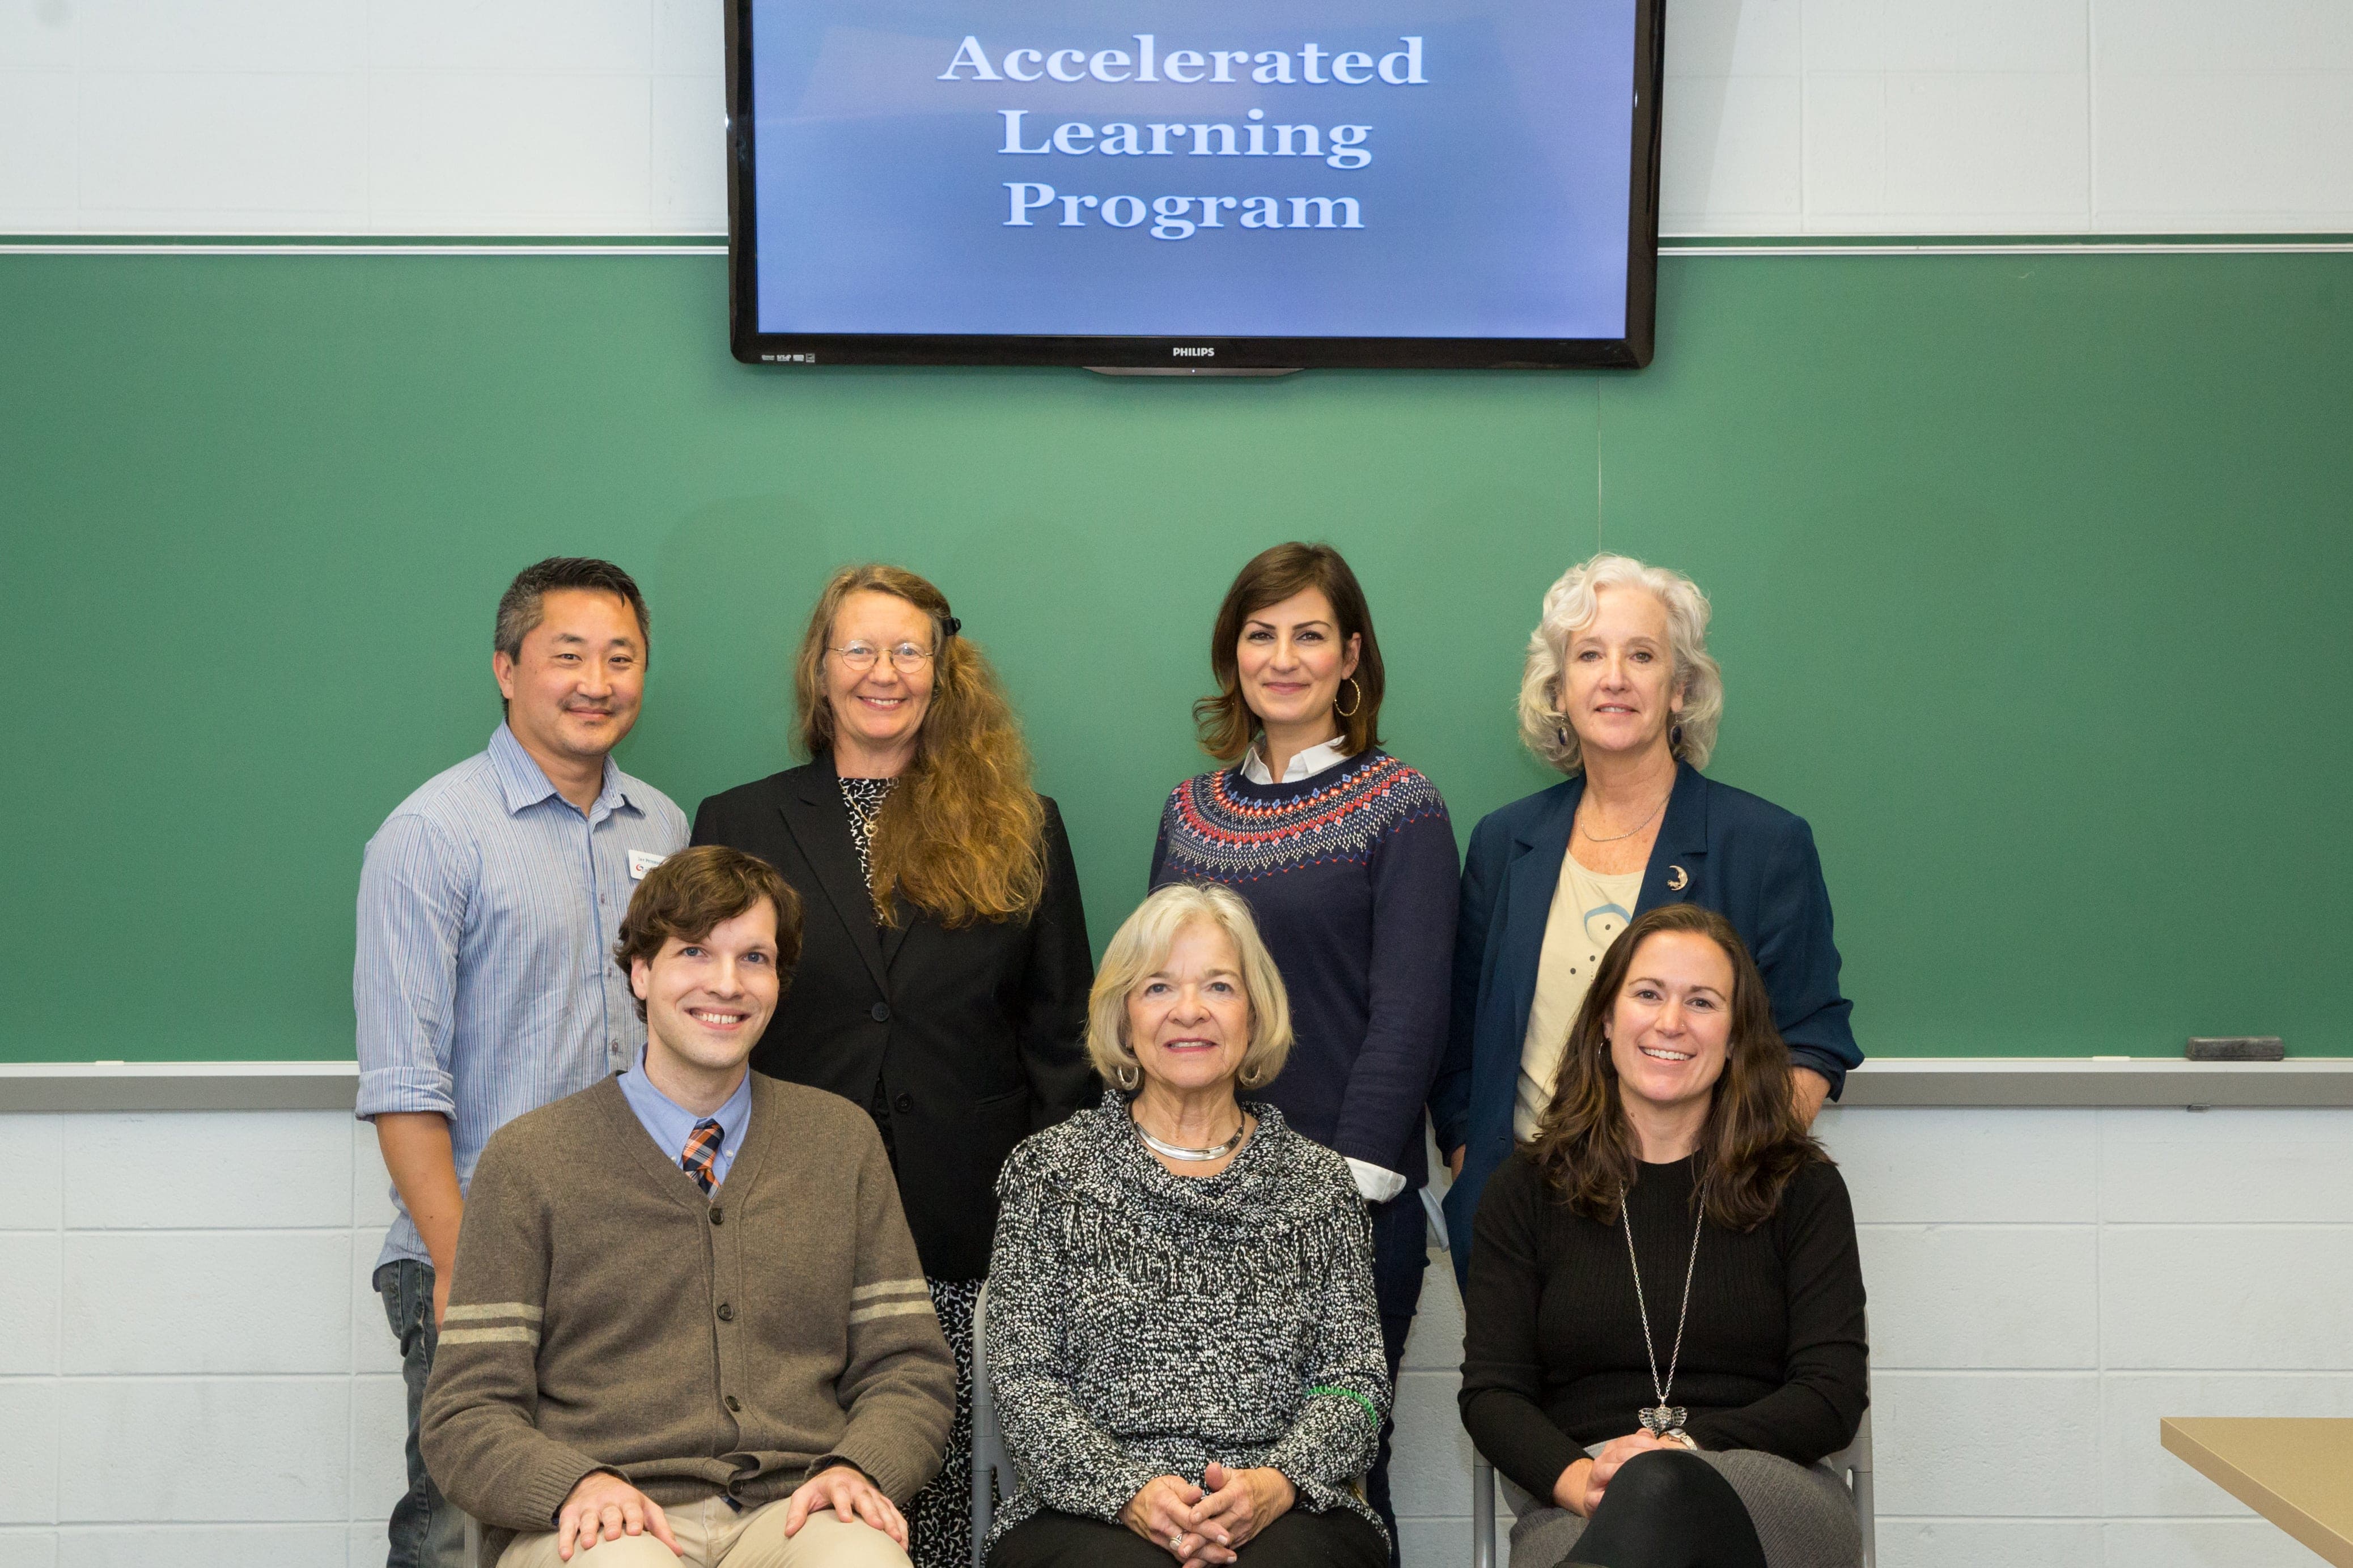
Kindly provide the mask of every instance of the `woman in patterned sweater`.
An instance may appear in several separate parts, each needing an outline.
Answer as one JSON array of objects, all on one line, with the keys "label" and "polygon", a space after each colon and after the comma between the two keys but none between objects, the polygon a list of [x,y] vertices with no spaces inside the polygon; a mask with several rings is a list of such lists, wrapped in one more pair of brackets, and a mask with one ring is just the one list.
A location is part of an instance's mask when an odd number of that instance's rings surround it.
[{"label": "woman in patterned sweater", "polygon": [[1357,1491],[1390,1400],[1370,1270],[1371,1240],[1363,1205],[1342,1159],[1291,1130],[1281,1110],[1236,1097],[1273,1079],[1292,1045],[1285,989],[1241,900],[1222,888],[1176,886],[1153,893],[1112,939],[1091,996],[1088,1050],[1111,1088],[1099,1108],[1026,1140],[1005,1166],[990,1278],[988,1363],[1004,1436],[1021,1484],[996,1518],[989,1568],[1381,1568],[1386,1533]]},{"label": "woman in patterned sweater", "polygon": [[[1203,749],[1229,765],[1177,785],[1164,809],[1150,883],[1221,882],[1247,899],[1288,991],[1297,1041],[1286,1068],[1264,1093],[1298,1132],[1342,1154],[1371,1211],[1375,1276],[1388,1368],[1394,1380],[1418,1303],[1427,1256],[1419,1190],[1426,1181],[1422,1108],[1444,1047],[1459,882],[1456,846],[1443,799],[1426,777],[1381,750],[1377,724],[1385,689],[1382,658],[1363,591],[1345,560],[1328,545],[1290,542],[1267,550],[1242,569],[1219,608],[1209,652],[1219,691],[1195,705]],[[1387,1478],[1388,1426],[1366,1485],[1372,1505],[1395,1532]]]}]

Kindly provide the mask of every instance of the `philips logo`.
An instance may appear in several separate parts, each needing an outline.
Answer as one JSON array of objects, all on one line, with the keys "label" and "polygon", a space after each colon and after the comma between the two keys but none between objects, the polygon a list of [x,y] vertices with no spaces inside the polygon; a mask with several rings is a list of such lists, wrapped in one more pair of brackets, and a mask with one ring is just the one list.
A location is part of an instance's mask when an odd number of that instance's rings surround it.
[{"label": "philips logo", "polygon": [[1215,348],[1208,346],[1179,346],[1172,348],[1172,354],[1176,357],[1214,357]]}]

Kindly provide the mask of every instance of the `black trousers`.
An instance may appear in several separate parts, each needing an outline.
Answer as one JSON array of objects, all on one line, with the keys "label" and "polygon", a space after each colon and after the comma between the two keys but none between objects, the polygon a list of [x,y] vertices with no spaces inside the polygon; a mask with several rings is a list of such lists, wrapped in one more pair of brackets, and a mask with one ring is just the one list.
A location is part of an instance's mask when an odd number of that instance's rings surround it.
[{"label": "black trousers", "polygon": [[1763,1549],[1746,1508],[1727,1480],[1704,1460],[1687,1453],[1652,1451],[1635,1456],[1618,1469],[1571,1553],[1570,1563],[1596,1568],[1767,1568]]},{"label": "black trousers", "polygon": [[[1375,1240],[1374,1278],[1387,1367],[1395,1398],[1407,1341],[1416,1314],[1428,1260],[1426,1222],[1419,1191],[1410,1189],[1398,1197],[1370,1209]],[[1397,1547],[1398,1530],[1388,1474],[1394,1430],[1394,1417],[1380,1424],[1375,1463],[1366,1478],[1366,1497],[1390,1533],[1391,1545],[1388,1560],[1393,1568],[1400,1562]]]},{"label": "black trousers", "polygon": [[[1053,1510],[1044,1510],[1009,1530],[988,1552],[987,1568],[1176,1568],[1171,1553],[1119,1524]],[[1294,1506],[1239,1550],[1237,1568],[1387,1568],[1388,1552],[1377,1531],[1357,1514],[1340,1507],[1317,1514]]]}]

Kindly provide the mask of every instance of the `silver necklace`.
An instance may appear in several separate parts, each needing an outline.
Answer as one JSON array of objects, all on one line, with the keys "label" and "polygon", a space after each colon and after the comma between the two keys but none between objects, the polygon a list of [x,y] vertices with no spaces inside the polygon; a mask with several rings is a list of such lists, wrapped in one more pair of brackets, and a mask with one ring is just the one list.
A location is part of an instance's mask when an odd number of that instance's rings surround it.
[{"label": "silver necklace", "polygon": [[1134,1122],[1139,1135],[1149,1149],[1169,1159],[1191,1163],[1205,1163],[1217,1160],[1233,1152],[1242,1142],[1249,1125],[1246,1116],[1234,1134],[1222,1143],[1208,1148],[1190,1148],[1159,1140],[1144,1128],[1140,1121]]},{"label": "silver necklace", "polygon": [[1622,833],[1604,837],[1594,835],[1588,826],[1584,833],[1589,843],[1600,843],[1616,842],[1630,837],[1638,833],[1658,816],[1672,795],[1672,788],[1666,795],[1662,795],[1657,805],[1632,827]]},{"label": "silver necklace", "polygon": [[1669,1405],[1667,1401],[1679,1363],[1680,1344],[1687,1317],[1697,1245],[1705,1215],[1703,1189],[1694,1199],[1701,1213],[1695,1224],[1675,1340],[1665,1381],[1662,1384],[1659,1375],[1625,1194],[1621,1191],[1620,1214],[1629,1252],[1657,1405],[1637,1412],[1641,1426],[1658,1436],[1681,1437],[1687,1415],[1686,1409]]}]

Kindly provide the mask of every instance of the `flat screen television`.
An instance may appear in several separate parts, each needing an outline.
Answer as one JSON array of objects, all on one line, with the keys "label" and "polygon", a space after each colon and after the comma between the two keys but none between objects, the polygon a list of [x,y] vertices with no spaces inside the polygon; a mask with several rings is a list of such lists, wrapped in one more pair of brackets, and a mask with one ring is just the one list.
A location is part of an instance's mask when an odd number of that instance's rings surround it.
[{"label": "flat screen television", "polygon": [[1065,364],[1141,373],[1267,372],[1317,366],[1454,368],[1642,366],[1653,353],[1662,0],[728,0],[732,350],[747,363]]}]

